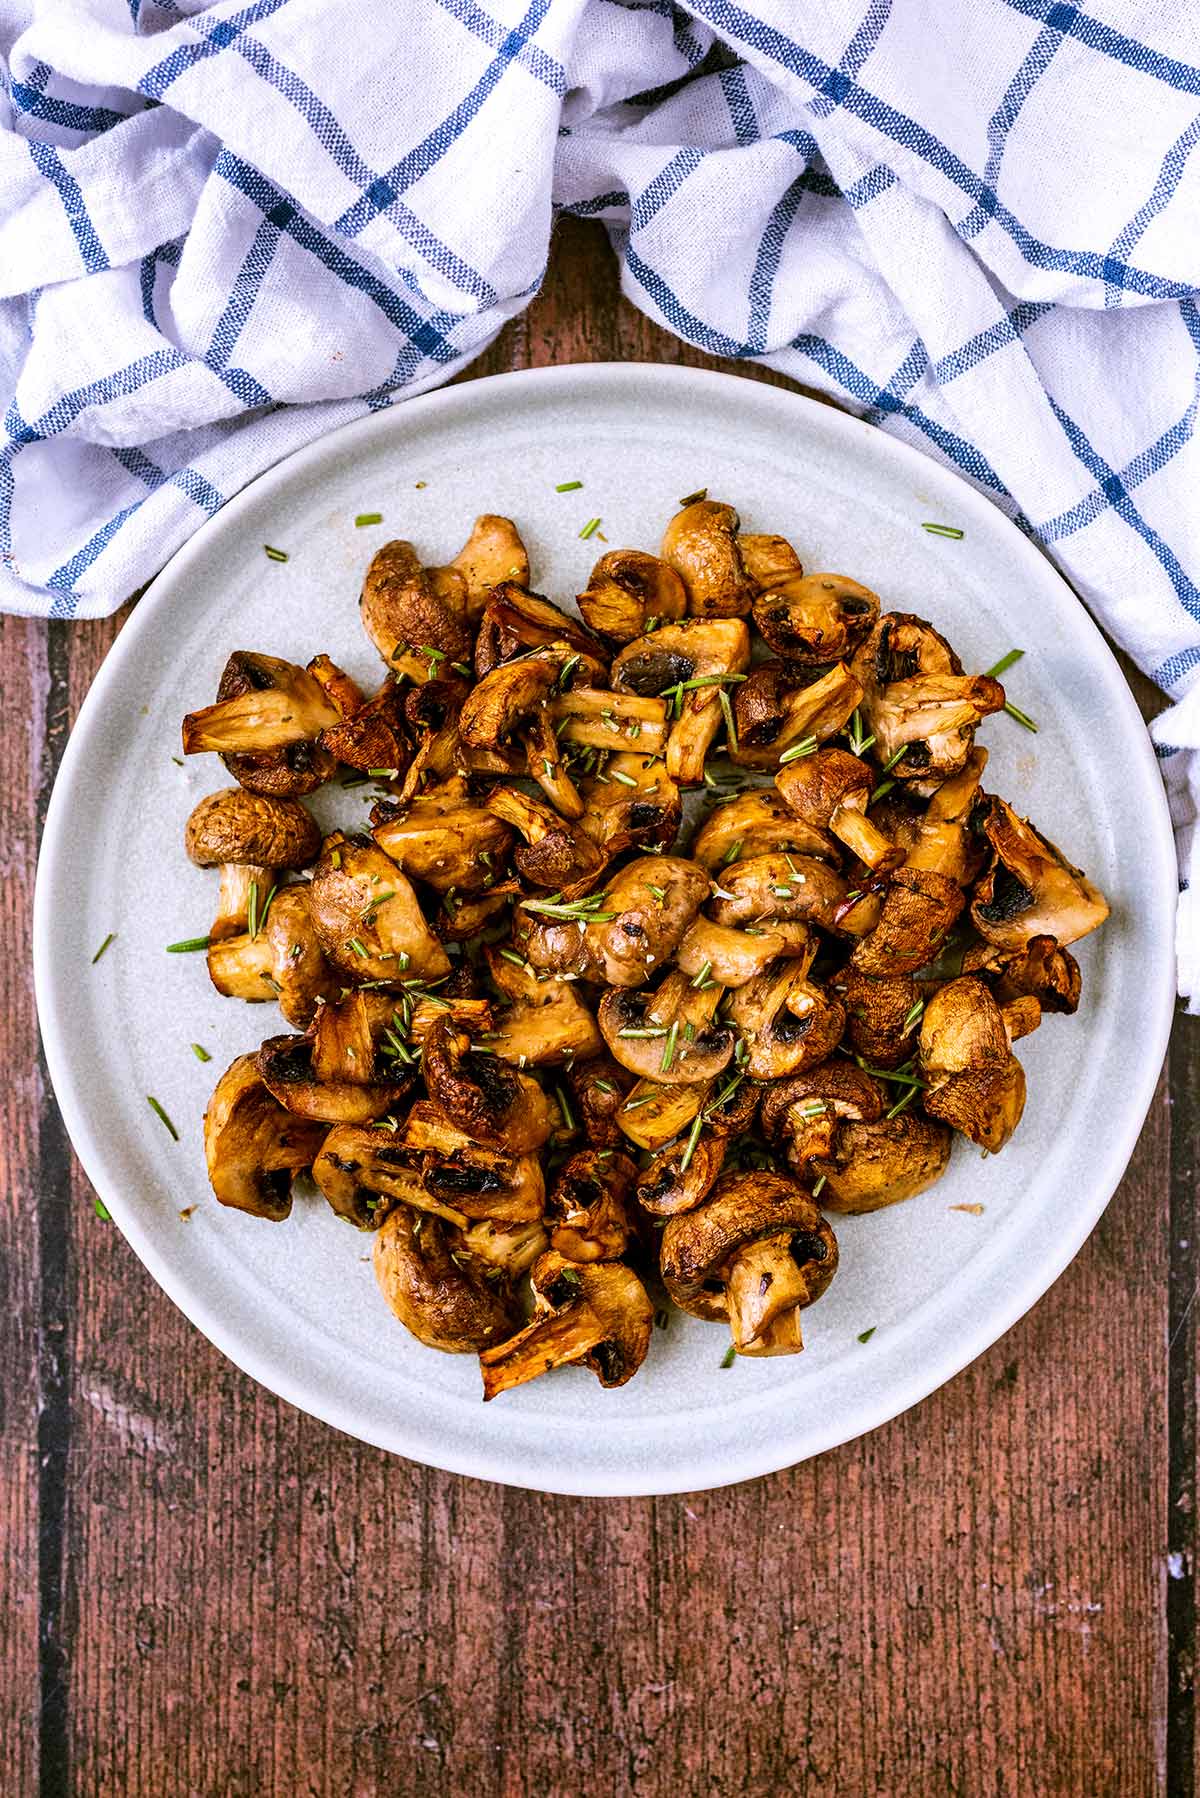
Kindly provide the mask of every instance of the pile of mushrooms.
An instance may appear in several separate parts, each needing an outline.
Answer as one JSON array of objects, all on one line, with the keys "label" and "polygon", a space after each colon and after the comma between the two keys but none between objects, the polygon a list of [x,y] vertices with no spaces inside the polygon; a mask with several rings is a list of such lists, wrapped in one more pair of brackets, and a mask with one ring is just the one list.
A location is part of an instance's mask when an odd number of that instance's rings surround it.
[{"label": "pile of mushrooms", "polygon": [[[923,1193],[945,1170],[955,1132],[987,1152],[1002,1149],[1021,1120],[1026,1081],[1012,1046],[1049,1012],[1074,1013],[1081,984],[1070,946],[1108,915],[1103,895],[1032,825],[982,786],[987,757],[974,732],[1007,702],[998,679],[967,672],[940,632],[842,575],[806,571],[785,537],[744,533],[733,507],[700,497],[669,521],[659,556],[627,548],[602,555],[572,614],[531,590],[528,554],[511,520],[484,515],[451,563],[427,566],[410,542],[388,542],[369,564],[361,621],[385,668],[371,694],[321,654],[304,668],[254,651],[231,655],[213,702],[183,720],[184,753],[217,752],[235,783],[202,799],[186,825],[188,855],[221,875],[206,957],[213,985],[229,998],[276,1003],[288,1028],[237,1059],[220,1079],[204,1118],[208,1173],[220,1203],[278,1222],[290,1213],[294,1177],[305,1171],[336,1214],[373,1237],[377,1280],[394,1313],[424,1345],[479,1355],[485,1398],[574,1362],[616,1387],[636,1373],[667,1303],[727,1327],[736,1354],[766,1357],[802,1348],[801,1317],[837,1271],[838,1245],[826,1214],[867,1213]],[[330,779],[369,787],[369,828],[321,833],[302,801]],[[682,801],[689,788],[706,802],[689,828]]]}]

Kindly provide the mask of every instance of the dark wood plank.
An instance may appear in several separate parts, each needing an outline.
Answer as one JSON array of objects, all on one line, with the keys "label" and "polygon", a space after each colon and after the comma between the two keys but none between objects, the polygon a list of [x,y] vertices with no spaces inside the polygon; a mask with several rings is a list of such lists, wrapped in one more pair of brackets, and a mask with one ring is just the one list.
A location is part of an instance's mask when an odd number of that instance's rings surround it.
[{"label": "dark wood plank", "polygon": [[[1166,1793],[1168,1541],[1167,1359],[1170,1159],[1174,1134],[1176,1224],[1194,1190],[1195,1094],[1162,1089],[1124,1185],[1091,1241],[1048,1297],[979,1363],[913,1413],[815,1463],[730,1491],[650,1501],[572,1501],[504,1491],[414,1467],[350,1443],[261,1391],[218,1356],[160,1295],[113,1228],[98,1222],[78,1169],[66,1190],[49,1155],[40,1198],[54,1228],[65,1227],[64,1445],[64,1575],[46,1591],[66,1677],[48,1764],[70,1776],[58,1789],[126,1797],[404,1793],[407,1798],[515,1798],[526,1793],[749,1794],[1055,1794],[1123,1798]],[[706,362],[618,300],[609,252],[596,228],[564,226],[542,294],[472,371],[595,357]],[[13,1135],[5,1247],[16,1317],[4,1422],[12,1481],[3,1506],[11,1562],[32,1552],[35,1418],[31,1391],[37,1241],[27,1222],[37,1192]],[[4,1638],[2,1716],[33,1715],[30,1600],[20,1597]],[[70,632],[70,701],[76,707],[114,631],[105,625]],[[21,976],[9,974],[4,1041],[10,1066],[30,1066],[29,1014]],[[27,750],[17,729],[5,736],[2,790],[28,833]],[[6,973],[27,953],[5,892]],[[1191,1572],[1172,1584],[1177,1626],[1191,1618]],[[8,719],[29,717],[28,689],[16,685]],[[29,1121],[18,1097],[6,1115],[18,1133]]]}]

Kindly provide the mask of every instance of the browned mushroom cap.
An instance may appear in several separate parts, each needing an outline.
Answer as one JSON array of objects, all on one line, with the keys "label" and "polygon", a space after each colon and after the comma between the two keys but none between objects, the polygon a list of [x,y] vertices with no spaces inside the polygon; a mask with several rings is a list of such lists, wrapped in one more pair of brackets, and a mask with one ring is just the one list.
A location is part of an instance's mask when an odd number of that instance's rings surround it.
[{"label": "browned mushroom cap", "polygon": [[494,789],[486,803],[488,813],[512,826],[524,841],[514,850],[513,861],[519,873],[532,884],[561,891],[578,883],[582,887],[603,868],[605,858],[589,835],[563,818],[550,806],[511,787],[501,786]]},{"label": "browned mushroom cap", "polygon": [[728,1138],[702,1132],[695,1142],[675,1142],[659,1152],[638,1176],[636,1196],[643,1209],[653,1217],[669,1217],[695,1208],[708,1194],[721,1172],[724,1163]]},{"label": "browned mushroom cap", "polygon": [[922,1103],[927,1114],[945,1121],[981,1147],[996,1153],[1008,1141],[1020,1120],[1025,1102],[1025,1077],[1020,1063],[1013,1055],[1004,1015],[985,982],[975,977],[964,977],[949,982],[928,998],[921,1024],[920,1061],[926,1085]]},{"label": "browned mushroom cap", "polygon": [[596,1148],[615,1148],[623,1141],[617,1118],[622,1104],[633,1083],[632,1076],[605,1052],[600,1038],[600,1051],[584,1059],[577,1059],[566,1068],[565,1075],[575,1109],[589,1145]]},{"label": "browned mushroom cap", "polygon": [[1077,1010],[1081,989],[1081,973],[1076,959],[1051,936],[1039,935],[1030,939],[1024,948],[1016,951],[999,949],[989,943],[972,946],[963,955],[962,970],[964,974],[977,973],[989,979],[998,1002],[1003,1006],[1026,995],[1035,997],[1042,1011],[1072,1014]]},{"label": "browned mushroom cap", "polygon": [[796,677],[804,672],[798,664],[768,663],[759,667],[735,693],[734,708],[737,743],[731,746],[731,757],[737,765],[757,769],[776,769],[842,730],[862,699],[860,682],[847,664],[838,661],[813,679],[802,681]]},{"label": "browned mushroom cap", "polygon": [[236,651],[229,657],[219,683],[216,704],[186,715],[183,721],[183,748],[185,755],[208,751],[219,751],[231,776],[246,789],[276,797],[297,797],[312,792],[331,776],[337,763],[316,741],[323,729],[336,723],[340,714],[311,673],[287,661],[254,652]]},{"label": "browned mushroom cap", "polygon": [[476,623],[497,586],[506,581],[526,588],[531,574],[527,550],[516,526],[512,520],[501,515],[484,514],[476,517],[470,537],[449,565],[462,576],[465,586],[465,614],[470,625]]},{"label": "browned mushroom cap", "polygon": [[265,902],[273,882],[270,870],[301,867],[313,860],[320,847],[320,830],[299,801],[273,799],[232,786],[204,797],[192,811],[185,829],[185,848],[190,859],[201,867],[220,866],[221,880],[217,915],[209,933],[211,941],[238,934],[247,928],[249,905]]},{"label": "browned mushroom cap", "polygon": [[380,547],[367,569],[360,601],[362,624],[375,649],[391,668],[421,682],[440,672],[447,662],[467,663],[471,652],[471,635],[465,616],[465,585],[460,577],[448,582],[437,578],[438,571],[424,566],[411,542],[396,539]]},{"label": "browned mushroom cap", "polygon": [[746,1069],[754,1079],[775,1080],[822,1062],[839,1043],[845,1024],[845,1009],[838,996],[808,980],[808,960],[781,961],[730,995],[727,1013],[747,1046]]},{"label": "browned mushroom cap", "polygon": [[904,866],[895,873],[888,885],[881,915],[874,929],[856,945],[850,964],[857,972],[875,977],[911,973],[933,960],[948,931],[961,913],[966,899],[956,882],[947,875]]},{"label": "browned mushroom cap", "polygon": [[733,1032],[713,1022],[722,989],[714,984],[706,990],[697,990],[684,974],[672,972],[654,994],[613,987],[602,997],[596,1019],[612,1057],[634,1074],[659,1084],[678,1085],[712,1080],[726,1069],[734,1050]]},{"label": "browned mushroom cap", "polygon": [[913,1054],[922,1003],[918,987],[909,974],[874,977],[861,974],[852,966],[848,966],[830,983],[846,1007],[846,1038],[853,1050],[875,1065],[889,1070],[897,1067]]},{"label": "browned mushroom cap", "polygon": [[508,1293],[491,1277],[487,1264],[476,1264],[463,1251],[453,1252],[441,1221],[399,1204],[387,1215],[374,1238],[373,1259],[377,1282],[392,1311],[413,1335],[426,1346],[451,1353],[476,1352],[508,1336],[519,1314]]},{"label": "browned mushroom cap", "polygon": [[536,1308],[533,1321],[509,1341],[483,1351],[480,1356],[485,1400],[541,1375],[553,1367],[584,1362],[607,1388],[625,1384],[639,1368],[648,1350],[653,1324],[653,1307],[636,1275],[617,1260],[577,1266],[552,1250],[539,1259],[531,1273]]},{"label": "browned mushroom cap", "polygon": [[554,1128],[554,1112],[536,1080],[515,1071],[491,1052],[473,1044],[468,1034],[456,1028],[451,1018],[444,1017],[427,1033],[422,1050],[422,1071],[430,1099],[448,1119],[477,1140],[498,1144],[516,1155],[541,1148]]},{"label": "browned mushroom cap", "polygon": [[746,570],[738,540],[739,518],[732,506],[705,499],[685,507],[669,521],[661,545],[661,554],[681,578],[687,594],[689,613],[710,618],[742,617],[749,611],[757,586]]},{"label": "browned mushroom cap", "polygon": [[465,1229],[450,1228],[448,1236],[452,1254],[465,1254],[473,1262],[512,1283],[520,1279],[548,1247],[549,1238],[543,1220],[518,1223],[503,1223],[490,1218],[468,1223]]},{"label": "browned mushroom cap", "polygon": [[560,1172],[550,1195],[549,1214],[555,1220],[550,1237],[552,1249],[570,1261],[580,1264],[620,1259],[629,1244],[630,1226],[627,1207],[633,1192],[636,1169],[630,1158],[612,1149],[589,1149],[573,1155]]},{"label": "browned mushroom cap", "polygon": [[408,767],[413,752],[406,729],[404,690],[390,675],[375,695],[321,734],[320,745],[342,763],[362,771],[387,770],[394,779]]},{"label": "browned mushroom cap", "polygon": [[641,986],[671,958],[709,892],[709,878],[692,862],[682,858],[663,855],[638,857],[622,868],[608,885],[596,922],[586,925],[586,956],[607,984],[625,987]]},{"label": "browned mushroom cap", "polygon": [[645,633],[649,620],[678,619],[686,613],[687,595],[677,572],[657,557],[637,550],[617,550],[604,554],[593,568],[587,588],[577,596],[582,617],[594,632],[611,643],[625,644]]},{"label": "browned mushroom cap", "polygon": [[461,898],[449,892],[443,897],[442,908],[433,921],[438,936],[446,943],[470,943],[475,941],[483,930],[509,906],[520,890],[518,881],[509,878],[480,895]]},{"label": "browned mushroom cap", "polygon": [[283,888],[272,900],[266,921],[253,936],[248,933],[212,941],[206,955],[211,982],[222,995],[256,1002],[277,998],[285,1019],[296,1028],[307,1028],[319,1001],[331,998],[342,981],[325,957],[308,909],[309,886],[299,885]]},{"label": "browned mushroom cap", "polygon": [[508,660],[535,650],[554,649],[562,660],[578,657],[577,673],[581,684],[598,685],[606,678],[609,656],[603,644],[585,626],[540,595],[531,593],[518,583],[506,580],[495,587],[484,610],[475,644],[474,663],[477,676],[483,678]]},{"label": "browned mushroom cap", "polygon": [[781,929],[740,930],[717,924],[702,916],[694,920],[676,953],[676,964],[681,973],[690,977],[700,989],[714,986],[736,988],[760,974],[779,957],[793,952],[799,946],[788,941]]},{"label": "browned mushroom cap", "polygon": [[406,975],[436,980],[451,970],[444,948],[429,929],[408,879],[369,836],[334,833],[326,839],[309,888],[309,905],[315,928],[329,960],[354,979],[400,982]]},{"label": "browned mushroom cap", "polygon": [[670,695],[675,717],[666,743],[667,775],[681,784],[697,784],[703,777],[705,755],[724,723],[719,693],[749,668],[750,644],[748,628],[739,619],[693,618],[665,626],[628,644],[612,662],[613,689],[645,697]]},{"label": "browned mushroom cap", "polygon": [[989,795],[979,821],[993,852],[993,862],[977,888],[971,908],[972,923],[985,940],[1002,949],[1022,949],[1034,936],[1050,935],[1063,947],[1090,933],[1110,914],[1104,895],[1082,872],[1067,862],[1058,849],[1015,813],[1005,801]]},{"label": "browned mushroom cap", "polygon": [[743,925],[774,921],[811,920],[832,930],[847,892],[845,881],[825,862],[810,856],[775,853],[752,856],[721,870],[709,914],[721,925]]},{"label": "browned mushroom cap", "polygon": [[822,1295],[837,1269],[837,1238],[808,1193],[795,1179],[768,1172],[725,1175],[699,1206],[670,1219],[662,1236],[661,1262],[664,1281],[673,1300],[691,1314],[714,1321],[728,1318],[737,1352],[749,1355],[796,1353],[803,1347],[798,1313]]},{"label": "browned mushroom cap", "polygon": [[833,746],[790,762],[776,774],[776,785],[786,804],[813,830],[829,832],[874,873],[888,872],[904,859],[904,851],[893,844],[865,814],[875,780],[873,770],[859,758]]},{"label": "browned mushroom cap", "polygon": [[832,573],[814,573],[807,576],[794,575],[772,582],[753,604],[755,624],[770,647],[790,660],[811,664],[824,664],[847,657],[870,632],[879,615],[880,603],[876,594],[848,577]]},{"label": "browned mushroom cap", "polygon": [[835,1058],[808,1070],[774,1082],[766,1088],[760,1109],[761,1130],[769,1144],[786,1146],[791,1163],[803,1174],[814,1157],[825,1157],[832,1153],[842,1121],[873,1122],[882,1117],[888,1106],[884,1085],[853,1063]]},{"label": "browned mushroom cap", "polygon": [[890,777],[928,795],[945,779],[962,769],[972,748],[974,731],[983,717],[1002,708],[1005,702],[1004,688],[991,676],[965,676],[960,661],[944,638],[925,621],[909,614],[885,614],[855,655],[853,666],[863,686],[862,712],[875,739],[874,755],[881,764],[888,762]]},{"label": "browned mushroom cap", "polygon": [[383,1124],[338,1124],[328,1131],[312,1164],[313,1179],[335,1213],[364,1231],[376,1228],[390,1205],[399,1202],[437,1215],[461,1227],[468,1221],[463,1210],[441,1199],[425,1185],[419,1158],[405,1145],[391,1122]]},{"label": "browned mushroom cap", "polygon": [[254,1058],[261,1079],[272,1096],[289,1111],[301,1117],[330,1124],[344,1123],[361,1124],[382,1116],[400,1102],[412,1083],[413,1074],[364,1082],[345,1078],[331,1082],[320,1079],[313,1066],[313,1043],[305,1036],[282,1035],[264,1041]]},{"label": "browned mushroom cap", "polygon": [[774,788],[766,787],[746,791],[716,805],[705,819],[692,844],[692,857],[712,874],[727,865],[774,851],[791,851],[837,861],[840,852],[825,831],[814,829],[797,816]]},{"label": "browned mushroom cap", "polygon": [[311,1166],[324,1138],[324,1127],[297,1118],[280,1106],[263,1085],[252,1055],[239,1056],[220,1077],[203,1118],[207,1174],[219,1203],[273,1221],[280,1221],[290,1214],[292,1178],[297,1171]]},{"label": "browned mushroom cap", "polygon": [[537,1154],[514,1154],[502,1148],[476,1142],[429,1101],[420,1101],[412,1107],[400,1135],[401,1146],[420,1166],[425,1189],[434,1201],[457,1209],[473,1220],[488,1218],[508,1224],[541,1221],[545,1205],[545,1182]]},{"label": "browned mushroom cap", "polygon": [[583,781],[579,789],[585,806],[578,825],[594,842],[607,862],[629,848],[651,846],[669,848],[674,843],[682,818],[682,805],[678,786],[668,777],[662,760],[650,754],[619,753],[608,758],[602,773]]},{"label": "browned mushroom cap", "polygon": [[470,796],[467,779],[460,775],[426,788],[403,805],[384,800],[371,811],[372,834],[379,847],[403,873],[442,892],[475,893],[493,886],[505,864],[514,839],[499,815]]},{"label": "browned mushroom cap", "polygon": [[460,737],[467,747],[493,748],[520,732],[536,709],[543,705],[554,688],[564,663],[564,655],[556,649],[547,649],[510,664],[499,665],[479,681],[463,704],[458,723]]},{"label": "browned mushroom cap", "polygon": [[600,1055],[604,1046],[593,1015],[577,996],[573,985],[548,974],[538,975],[515,951],[506,947],[488,946],[485,951],[492,976],[503,997],[487,1045],[502,1060],[520,1067],[558,1064]]},{"label": "browned mushroom cap", "polygon": [[738,545],[747,575],[760,590],[769,590],[777,583],[804,574],[801,561],[789,540],[779,534],[759,533],[740,533]]}]

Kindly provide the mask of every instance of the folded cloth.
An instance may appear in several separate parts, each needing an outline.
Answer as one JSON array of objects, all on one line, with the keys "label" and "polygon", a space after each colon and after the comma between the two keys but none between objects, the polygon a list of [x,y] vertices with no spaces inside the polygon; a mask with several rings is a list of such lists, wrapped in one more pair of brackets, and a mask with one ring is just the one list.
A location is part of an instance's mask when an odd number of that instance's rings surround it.
[{"label": "folded cloth", "polygon": [[780,368],[959,470],[1045,548],[1114,639],[1179,703],[1156,723],[1184,863],[1180,981],[1199,1007],[1200,508],[1194,504],[1200,327],[1200,68],[1174,53],[1195,40],[1189,6],[1164,0],[977,0],[948,14],[936,0],[833,0],[804,9],[780,0],[697,0],[686,10],[662,0],[235,0],[0,0],[0,386],[0,606],[64,619],[109,613],[241,485],[282,456],[342,422],[447,380],[537,291],[557,211],[603,218],[621,261],[623,290],[652,317],[703,349]]}]

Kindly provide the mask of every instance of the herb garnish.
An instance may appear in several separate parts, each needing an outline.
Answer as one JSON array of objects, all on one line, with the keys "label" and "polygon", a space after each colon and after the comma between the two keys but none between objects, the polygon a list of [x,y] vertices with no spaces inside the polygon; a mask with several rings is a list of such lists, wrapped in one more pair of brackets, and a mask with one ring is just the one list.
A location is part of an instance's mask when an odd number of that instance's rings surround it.
[{"label": "herb garnish", "polygon": [[696,503],[703,501],[707,497],[708,489],[704,487],[680,499],[678,503],[681,509]]},{"label": "herb garnish", "polygon": [[721,1370],[727,1370],[733,1366],[736,1356],[736,1348],[731,1344],[722,1359],[719,1365]]},{"label": "herb garnish", "polygon": [[289,558],[287,553],[277,548],[268,545],[264,545],[264,551],[268,559],[279,563],[287,562]]},{"label": "herb garnish", "polygon": [[692,1159],[699,1140],[705,1115],[701,1112],[697,1114],[690,1131],[680,1162],[680,1175],[686,1173]]},{"label": "herb garnish", "polygon": [[211,939],[208,935],[202,938],[186,939],[166,946],[166,953],[187,953],[207,950],[210,945]]},{"label": "herb garnish", "polygon": [[382,513],[377,512],[357,514],[355,521],[356,529],[381,523],[383,519]]},{"label": "herb garnish", "polygon": [[93,1202],[93,1208],[96,1216],[102,1221],[108,1222],[111,1221],[111,1215],[100,1198],[96,1197]]},{"label": "herb garnish", "polygon": [[167,1129],[173,1140],[179,1141],[178,1133],[173,1123],[157,1099],[152,1095],[146,1095],[148,1104]]},{"label": "herb garnish", "polygon": [[555,485],[555,491],[559,493],[569,492],[578,490],[582,488],[583,484],[579,479],[565,482]]},{"label": "herb garnish", "polygon": [[964,533],[962,529],[938,523],[923,522],[921,528],[928,533],[957,540],[963,539]]},{"label": "herb garnish", "polygon": [[601,522],[600,517],[595,517],[587,522],[579,533],[580,540],[586,540],[593,536],[598,529]]},{"label": "herb garnish", "polygon": [[104,954],[107,949],[116,938],[117,933],[109,933],[95,953],[92,958],[92,965],[96,964]]},{"label": "herb garnish", "polygon": [[859,1334],[857,1338],[858,1342],[864,1344],[869,1341],[875,1332],[877,1326],[872,1326]]},{"label": "herb garnish", "polygon": [[802,739],[783,752],[779,758],[780,766],[791,761],[814,753],[819,745],[816,737],[811,735]]},{"label": "herb garnish", "polygon": [[212,1058],[210,1054],[201,1044],[193,1042],[190,1046],[193,1053],[200,1062],[205,1063],[210,1062]]}]

